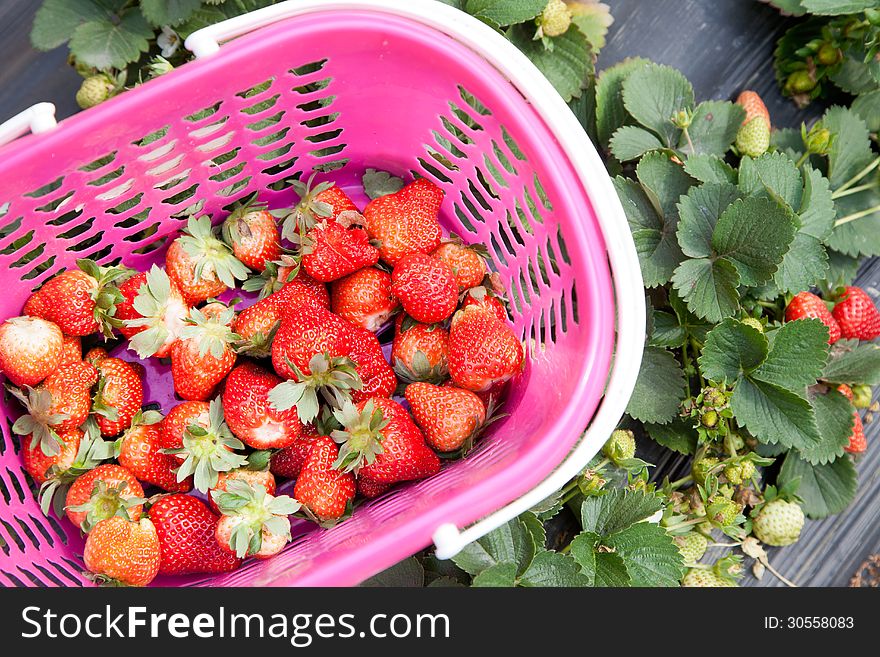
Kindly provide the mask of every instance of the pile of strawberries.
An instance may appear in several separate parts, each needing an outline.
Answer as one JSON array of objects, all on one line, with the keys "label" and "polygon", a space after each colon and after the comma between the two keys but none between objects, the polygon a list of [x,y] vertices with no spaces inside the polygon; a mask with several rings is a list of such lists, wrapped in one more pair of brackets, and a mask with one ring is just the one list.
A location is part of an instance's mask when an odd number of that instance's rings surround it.
[{"label": "pile of strawberries", "polygon": [[[792,298],[785,310],[785,321],[793,321],[807,318],[820,320],[829,330],[829,344],[833,344],[842,339],[870,341],[880,337],[880,313],[867,293],[861,288],[854,286],[848,286],[837,291],[832,299],[827,302],[811,292],[801,292]],[[867,448],[863,423],[857,410],[854,414],[854,428],[846,451],[855,454],[864,452]],[[847,384],[841,384],[837,389],[851,401],[855,398],[853,391]]]},{"label": "pile of strawberries", "polygon": [[[443,237],[438,219],[444,192],[427,179],[418,179],[395,192],[374,198],[361,212],[341,188],[328,181],[314,186],[295,181],[300,200],[294,208],[270,211],[252,199],[231,213],[217,229],[206,216],[193,218],[167,249],[165,264],[140,273],[123,267],[103,267],[87,260],[49,280],[28,299],[21,315],[0,325],[0,367],[24,411],[12,428],[21,437],[24,468],[39,485],[44,512],[53,507],[88,535],[83,560],[95,579],[145,586],[158,574],[220,573],[238,568],[246,557],[266,558],[279,553],[291,537],[290,515],[295,514],[327,526],[349,516],[356,497],[377,497],[399,482],[421,479],[439,472],[442,459],[462,457],[496,414],[505,384],[524,367],[524,347],[511,328],[495,275],[488,272],[484,247],[464,245],[456,236]],[[179,402],[171,408],[144,407],[144,367],[138,362],[110,355],[103,345],[84,350],[98,338],[115,339],[118,331],[139,359],[161,359],[155,370],[169,369]],[[242,310],[217,299],[237,287],[259,294],[259,300]],[[377,334],[393,339],[389,363]],[[278,479],[293,480],[282,496]]]}]

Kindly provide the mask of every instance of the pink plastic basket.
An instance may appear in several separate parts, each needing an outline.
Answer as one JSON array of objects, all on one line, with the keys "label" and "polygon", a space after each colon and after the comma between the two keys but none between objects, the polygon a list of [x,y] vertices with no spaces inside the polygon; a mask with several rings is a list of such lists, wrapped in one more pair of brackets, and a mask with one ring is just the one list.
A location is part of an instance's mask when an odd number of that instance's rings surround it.
[{"label": "pink plastic basket", "polygon": [[[317,171],[354,193],[366,167],[428,177],[445,189],[444,226],[471,241],[485,243],[509,293],[516,328],[528,345],[528,368],[512,388],[507,408],[509,414],[466,460],[447,465],[437,476],[393,491],[357,509],[353,517],[329,531],[296,522],[293,542],[280,556],[224,576],[158,580],[156,584],[263,585],[269,584],[352,585],[435,541],[440,556],[447,556],[545,497],[583,467],[598,450],[621,415],[634,383],[643,343],[644,307],[638,263],[622,210],[594,148],[553,88],[509,42],[485,25],[442,4],[429,1],[351,0],[344,2],[305,0],[280,4],[197,32],[186,41],[197,61],[55,126],[51,106],[39,105],[0,127],[0,143],[31,128],[33,132],[0,150],[0,315],[18,315],[29,291],[82,256],[144,269],[163,258],[166,241],[194,211],[220,220],[231,203],[257,190],[272,207],[288,206],[296,199],[287,180]],[[0,583],[12,585],[82,585],[82,538],[65,522],[43,516],[19,461],[19,440],[9,431],[17,411],[6,398],[0,460]],[[147,401],[173,401],[167,368],[148,361]]]}]

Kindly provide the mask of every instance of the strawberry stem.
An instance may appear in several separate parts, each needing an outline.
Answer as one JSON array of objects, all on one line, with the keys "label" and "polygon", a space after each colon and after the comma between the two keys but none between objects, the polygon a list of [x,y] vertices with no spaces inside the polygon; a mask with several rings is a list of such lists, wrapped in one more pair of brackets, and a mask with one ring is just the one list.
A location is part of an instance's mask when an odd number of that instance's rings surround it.
[{"label": "strawberry stem", "polygon": [[850,179],[837,188],[832,195],[832,198],[836,198],[843,192],[847,190],[880,165],[880,156],[878,156],[870,163]]},{"label": "strawberry stem", "polygon": [[834,224],[835,228],[850,222],[870,215],[880,211],[880,204],[875,206],[871,207],[864,210],[849,214],[836,220]]}]

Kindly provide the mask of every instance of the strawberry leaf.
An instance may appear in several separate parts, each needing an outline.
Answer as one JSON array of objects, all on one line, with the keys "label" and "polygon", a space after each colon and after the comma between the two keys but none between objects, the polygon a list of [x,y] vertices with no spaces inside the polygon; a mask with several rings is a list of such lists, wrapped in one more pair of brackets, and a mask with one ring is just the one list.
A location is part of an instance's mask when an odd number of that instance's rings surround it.
[{"label": "strawberry leaf", "polygon": [[833,347],[822,374],[822,379],[834,383],[845,383],[849,385],[880,385],[880,346],[870,343],[860,343],[856,340],[839,340]]},{"label": "strawberry leaf", "polygon": [[697,445],[697,433],[686,421],[680,418],[676,418],[667,425],[649,424],[643,426],[653,440],[662,446],[681,454],[688,455],[695,453]]},{"label": "strawberry leaf", "polygon": [[519,584],[524,587],[581,587],[590,585],[588,579],[581,573],[577,563],[571,556],[556,552],[544,550],[537,553],[529,566],[519,579]]},{"label": "strawberry leaf", "polygon": [[587,497],[581,505],[581,525],[584,531],[594,533],[604,537],[617,533],[651,516],[662,508],[662,499],[658,496],[639,491],[634,491],[622,489],[614,489],[599,497]]},{"label": "strawberry leaf", "polygon": [[672,123],[672,117],[680,111],[693,108],[694,104],[694,93],[690,82],[677,70],[667,66],[650,64],[631,73],[624,82],[622,94],[625,108],[637,122],[656,133],[665,147],[674,148],[678,145],[682,131]]},{"label": "strawberry leaf", "polygon": [[591,532],[585,532],[575,537],[571,543],[570,552],[573,558],[580,567],[580,571],[595,587],[626,587],[630,585],[631,579],[621,556],[606,549],[599,550],[600,536]]},{"label": "strawberry leaf", "polygon": [[465,10],[470,14],[494,27],[502,27],[519,23],[532,19],[542,12],[546,3],[544,0],[467,0],[465,4]]},{"label": "strawberry leaf", "polygon": [[778,485],[783,486],[799,479],[800,483],[797,489],[797,495],[802,499],[801,506],[808,517],[816,519],[842,512],[855,498],[857,487],[857,473],[851,460],[846,456],[823,465],[812,465],[793,452],[789,452],[778,475]]},{"label": "strawberry leaf", "polygon": [[628,404],[626,411],[630,416],[644,422],[666,424],[676,416],[681,401],[685,396],[685,379],[683,371],[672,353],[664,349],[650,346],[646,348],[633,394]]},{"label": "strawberry leaf", "polygon": [[[585,35],[575,26],[569,28],[564,34],[553,38],[553,46],[552,50],[546,48],[542,42],[534,40],[534,26],[522,25],[515,25],[507,31],[507,36],[532,62],[551,83],[566,102],[581,95],[593,73],[593,63],[590,44]],[[510,4],[509,0],[496,0],[500,3]],[[540,11],[545,3],[539,0]]]},{"label": "strawberry leaf", "polygon": [[30,37],[34,47],[40,50],[51,50],[61,45],[70,39],[72,31],[81,24],[89,21],[106,19],[110,17],[110,12],[93,0],[44,0],[36,13]]},{"label": "strawberry leaf", "polygon": [[801,202],[803,187],[800,171],[795,167],[795,163],[785,155],[778,153],[767,153],[755,159],[743,157],[740,164],[739,173],[739,187],[746,194],[754,196],[764,196],[784,203],[793,210],[801,207]]},{"label": "strawberry leaf", "polygon": [[502,562],[493,565],[476,575],[471,582],[471,587],[512,587],[516,586],[517,564],[512,562]]},{"label": "strawberry leaf", "polygon": [[784,323],[782,327],[768,335],[771,345],[767,358],[752,374],[755,378],[797,391],[815,383],[817,378],[821,375],[828,357],[828,329],[819,319],[806,319],[800,321]]},{"label": "strawberry leaf", "polygon": [[800,0],[800,5],[808,12],[817,15],[824,15],[829,16],[854,13],[862,11],[876,6],[876,0]]},{"label": "strawberry leaf", "polygon": [[723,183],[709,183],[691,188],[686,195],[682,196],[678,204],[679,218],[677,237],[682,250],[688,257],[699,258],[712,256],[712,237],[719,217],[732,203],[744,196],[734,185]]},{"label": "strawberry leaf", "polygon": [[[698,105],[695,110],[688,131],[690,142],[683,135],[679,140],[678,149],[690,156],[697,155],[711,155],[722,156],[727,152],[734,140],[745,115],[744,110],[739,105],[726,101],[706,101]],[[693,151],[689,148],[693,144]]]},{"label": "strawberry leaf", "polygon": [[711,381],[732,383],[744,374],[748,374],[760,366],[767,358],[769,347],[767,338],[755,328],[733,319],[726,319],[708,333],[699,363],[703,375]]},{"label": "strawberry leaf", "polygon": [[596,100],[596,115],[597,133],[600,144],[607,147],[612,135],[631,119],[623,104],[622,89],[623,83],[632,72],[648,64],[647,60],[640,58],[628,59],[602,71],[598,77],[595,94]]},{"label": "strawberry leaf", "polygon": [[119,20],[113,21],[108,18],[92,20],[81,24],[74,29],[70,41],[70,50],[80,63],[99,69],[123,69],[130,63],[138,60],[143,52],[149,50],[149,41],[153,36],[153,30],[140,12],[129,12]]},{"label": "strawberry leaf", "polygon": [[764,382],[756,379],[742,378],[737,384],[731,400],[731,408],[738,423],[763,442],[772,444],[779,443],[787,447],[810,449],[822,442],[813,408],[805,398],[792,391],[772,383]]},{"label": "strawberry leaf", "polygon": [[652,329],[650,333],[649,345],[657,347],[665,347],[674,348],[682,346],[686,338],[686,331],[680,324],[678,318],[671,312],[653,310],[651,315],[652,319]]},{"label": "strawberry leaf", "polygon": [[739,307],[739,297],[738,290],[740,279],[735,267],[728,261],[723,259],[714,261],[704,258],[684,261],[675,271],[672,278],[673,285],[691,310],[697,317],[713,322],[717,322],[736,313]]},{"label": "strawberry leaf", "polygon": [[865,167],[873,158],[869,133],[865,122],[850,109],[836,106],[829,109],[822,118],[822,123],[834,136],[828,158],[828,178],[832,189],[836,189]]},{"label": "strawberry leaf", "polygon": [[693,155],[688,157],[684,164],[684,169],[690,176],[703,183],[727,183],[736,184],[737,180],[737,171],[722,159],[714,155]]},{"label": "strawberry leaf", "polygon": [[848,444],[853,428],[854,422],[852,405],[846,397],[836,390],[832,389],[825,394],[816,394],[811,400],[816,416],[820,435],[822,439],[820,443],[809,447],[798,450],[799,456],[812,464],[824,464],[844,455],[844,449]]},{"label": "strawberry leaf", "polygon": [[537,550],[533,535],[517,517],[467,546],[452,559],[457,566],[473,576],[478,575],[490,567],[506,562],[515,564],[517,573],[523,573],[531,562]]},{"label": "strawberry leaf", "polygon": [[607,537],[603,540],[603,545],[614,550],[622,559],[631,581],[631,586],[640,587],[676,587],[684,574],[683,559],[679,549],[664,529],[657,525],[649,522],[639,522],[624,530]]},{"label": "strawberry leaf", "polygon": [[611,153],[622,162],[639,158],[647,152],[664,148],[657,136],[641,127],[629,125],[623,126],[616,130],[610,141]]},{"label": "strawberry leaf", "polygon": [[851,110],[865,121],[870,132],[880,132],[880,88],[873,91],[859,95],[852,103]]},{"label": "strawberry leaf", "polygon": [[144,17],[154,26],[161,27],[166,25],[174,26],[188,19],[201,5],[201,0],[141,0],[140,5]]}]

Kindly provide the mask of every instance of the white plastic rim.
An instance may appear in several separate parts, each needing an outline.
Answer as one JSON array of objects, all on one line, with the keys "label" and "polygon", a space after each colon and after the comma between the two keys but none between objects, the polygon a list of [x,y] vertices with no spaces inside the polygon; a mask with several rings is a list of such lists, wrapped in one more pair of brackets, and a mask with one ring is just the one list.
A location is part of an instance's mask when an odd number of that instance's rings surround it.
[{"label": "white plastic rim", "polygon": [[547,79],[512,43],[487,25],[463,12],[435,0],[290,0],[198,30],[186,39],[185,45],[199,59],[219,52],[221,43],[281,20],[314,12],[356,10],[378,11],[411,19],[444,32],[482,56],[503,74],[540,113],[568,156],[592,202],[605,238],[617,303],[616,347],[604,397],[582,439],[565,460],[538,486],[499,510],[463,529],[451,523],[440,524],[433,534],[437,557],[443,559],[451,558],[469,544],[546,499],[581,471],[599,450],[615,428],[631,396],[638,374],[644,348],[646,319],[643,285],[639,261],[624,212],[601,158],[574,115]]},{"label": "white plastic rim", "polygon": [[48,131],[56,127],[57,123],[55,116],[56,109],[54,104],[47,102],[42,102],[34,105],[14,116],[0,125],[0,147],[29,132],[36,134]]}]

